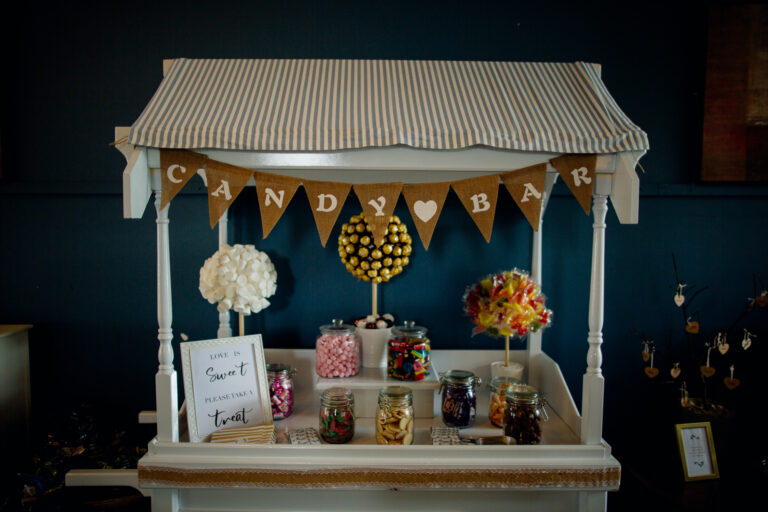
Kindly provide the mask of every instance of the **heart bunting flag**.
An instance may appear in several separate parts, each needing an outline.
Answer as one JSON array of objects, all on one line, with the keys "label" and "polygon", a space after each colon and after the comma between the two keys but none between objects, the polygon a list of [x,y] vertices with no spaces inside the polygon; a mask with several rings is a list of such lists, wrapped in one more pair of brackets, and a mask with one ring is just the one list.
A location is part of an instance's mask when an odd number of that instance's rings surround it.
[{"label": "heart bunting flag", "polygon": [[429,247],[436,225],[444,206],[448,192],[452,188],[486,240],[490,243],[498,197],[500,179],[534,230],[539,230],[548,164],[559,173],[585,212],[589,214],[596,176],[597,155],[570,154],[553,158],[547,162],[519,169],[449,182],[356,184],[310,180],[246,169],[210,159],[204,155],[190,151],[162,149],[160,153],[161,179],[161,208],[166,207],[173,198],[194,175],[204,170],[208,192],[209,218],[212,228],[252,178],[254,177],[264,239],[268,236],[284,213],[300,185],[304,186],[322,245],[325,246],[349,193],[353,188],[368,222],[374,233],[374,242],[378,247],[384,243],[383,237],[398,200],[402,193],[425,250]]},{"label": "heart bunting flag", "polygon": [[403,188],[402,192],[425,250],[427,251],[435,228],[446,199],[451,183],[445,182],[443,183],[405,184]]}]

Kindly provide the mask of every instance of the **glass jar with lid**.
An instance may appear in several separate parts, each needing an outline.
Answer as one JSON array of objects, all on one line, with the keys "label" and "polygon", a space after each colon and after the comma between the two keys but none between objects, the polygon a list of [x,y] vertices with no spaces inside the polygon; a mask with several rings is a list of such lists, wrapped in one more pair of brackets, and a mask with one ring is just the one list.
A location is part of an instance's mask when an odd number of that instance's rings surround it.
[{"label": "glass jar with lid", "polygon": [[522,384],[519,380],[512,377],[504,376],[497,376],[492,379],[490,383],[489,419],[492,424],[497,427],[502,428],[505,409],[505,397],[507,386],[514,384]]},{"label": "glass jar with lid", "polygon": [[425,379],[430,373],[431,368],[430,359],[430,340],[426,337],[427,329],[421,326],[416,326],[414,321],[406,321],[403,325],[392,327],[392,335],[388,343],[388,354],[387,367],[389,376],[399,380],[411,380],[416,381]]},{"label": "glass jar with lid", "polygon": [[316,340],[316,372],[320,377],[331,378],[356,376],[360,371],[360,342],[353,326],[345,324],[339,319],[334,319],[331,324],[319,326],[321,333]]},{"label": "glass jar with lid", "polygon": [[402,386],[390,386],[380,389],[378,396],[378,405],[376,417],[376,436],[377,444],[396,445],[409,445],[413,443],[414,435],[414,425],[413,394],[410,388]]},{"label": "glass jar with lid", "polygon": [[345,443],[352,439],[354,435],[355,426],[354,403],[354,395],[350,390],[340,387],[333,387],[322,392],[319,416],[319,433],[321,438],[328,443],[337,444]]},{"label": "glass jar with lid", "polygon": [[471,426],[474,421],[476,412],[476,387],[481,384],[481,379],[472,372],[464,370],[452,370],[440,374],[440,378],[442,401],[441,409],[444,424],[451,427],[464,428]]},{"label": "glass jar with lid", "polygon": [[296,371],[289,365],[274,363],[268,363],[266,366],[272,411],[273,419],[277,420],[286,418],[292,413],[294,401],[293,390],[293,377]]},{"label": "glass jar with lid", "polygon": [[544,407],[546,403],[545,399],[537,389],[531,386],[523,384],[512,384],[507,387],[505,394],[504,435],[506,444],[540,444],[542,437],[542,420],[547,421],[548,417]]}]

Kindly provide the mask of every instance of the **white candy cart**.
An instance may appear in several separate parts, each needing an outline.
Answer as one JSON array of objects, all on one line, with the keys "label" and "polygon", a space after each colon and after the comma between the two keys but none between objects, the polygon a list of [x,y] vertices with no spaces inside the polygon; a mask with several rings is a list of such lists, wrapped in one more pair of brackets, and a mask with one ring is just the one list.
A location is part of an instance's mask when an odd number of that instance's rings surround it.
[{"label": "white candy cart", "polygon": [[[601,369],[605,221],[609,197],[621,223],[637,223],[639,186],[635,165],[648,148],[647,136],[623,114],[601,82],[599,65],[584,63],[542,63],[314,60],[174,60],[165,62],[165,79],[141,116],[131,128],[116,128],[118,148],[128,160],[123,176],[125,218],[140,218],[154,192],[157,215],[157,285],[159,365],[156,377],[156,411],[140,413],[140,421],[157,423],[157,433],[135,471],[70,471],[67,485],[131,485],[150,497],[153,510],[335,510],[605,510],[608,491],[619,488],[620,466],[602,436],[604,381]],[[541,350],[541,334],[530,336],[525,350],[513,351],[513,359],[525,365],[527,381],[545,392],[551,407],[540,446],[438,446],[430,444],[429,427],[442,424],[438,417],[418,422],[414,446],[376,446],[372,419],[359,419],[354,442],[344,445],[227,445],[186,442],[184,410],[178,406],[178,376],[171,346],[173,340],[168,208],[160,209],[159,149],[185,148],[232,165],[302,178],[350,183],[404,182],[409,183],[442,182],[524,168],[570,152],[598,154],[592,202],[593,236],[589,309],[582,410],[578,411],[557,364]],[[312,349],[266,350],[267,357],[298,367],[297,389],[309,390],[297,396],[294,415],[280,423],[281,430],[317,425],[317,406]],[[435,367],[448,370],[458,363],[485,379],[496,352],[433,350]],[[542,227],[532,233],[532,277],[542,282]],[[498,433],[487,421],[488,393],[480,393],[476,434]],[[559,173],[548,165],[542,212]],[[228,314],[219,315],[219,338],[231,335]],[[219,244],[227,243],[226,215],[219,223]]]}]

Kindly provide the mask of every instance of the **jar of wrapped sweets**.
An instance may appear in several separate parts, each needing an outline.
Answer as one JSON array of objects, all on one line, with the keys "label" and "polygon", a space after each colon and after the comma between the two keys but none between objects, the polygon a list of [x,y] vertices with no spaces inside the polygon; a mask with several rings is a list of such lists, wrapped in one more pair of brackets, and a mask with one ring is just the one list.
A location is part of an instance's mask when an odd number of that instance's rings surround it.
[{"label": "jar of wrapped sweets", "polygon": [[378,405],[376,417],[376,436],[377,444],[398,445],[409,445],[413,443],[414,435],[414,424],[413,395],[410,388],[402,386],[389,386],[379,390]]},{"label": "jar of wrapped sweets", "polygon": [[416,326],[413,321],[406,321],[403,325],[392,328],[392,336],[388,343],[388,356],[387,361],[388,375],[393,378],[401,380],[411,380],[416,381],[425,379],[430,374],[430,341],[426,336],[427,328],[420,326]]},{"label": "jar of wrapped sweets", "polygon": [[505,394],[505,411],[503,424],[505,441],[508,444],[540,444],[542,436],[542,418],[545,422],[548,418],[544,406],[546,402],[537,389],[531,386],[520,384],[512,384],[507,387]]},{"label": "jar of wrapped sweets", "polygon": [[266,366],[272,411],[273,419],[277,420],[287,418],[292,412],[294,400],[293,393],[293,378],[295,371],[289,365],[268,363]]},{"label": "jar of wrapped sweets", "polygon": [[339,319],[334,319],[331,324],[320,326],[321,335],[316,340],[316,371],[319,376],[327,378],[356,376],[359,372],[360,366],[360,342],[353,326],[345,324]]},{"label": "jar of wrapped sweets", "polygon": [[453,370],[440,374],[442,402],[441,410],[444,424],[450,427],[465,428],[470,427],[475,418],[476,410],[476,386],[480,385],[481,379],[469,371],[461,370]]},{"label": "jar of wrapped sweets", "polygon": [[490,383],[490,394],[489,417],[490,422],[495,426],[501,428],[503,427],[503,419],[505,407],[505,397],[507,386],[514,384],[521,384],[521,382],[515,378],[504,376],[493,377]]},{"label": "jar of wrapped sweets", "polygon": [[321,401],[319,416],[319,433],[321,438],[328,443],[337,444],[345,443],[352,439],[354,435],[355,426],[354,405],[354,395],[350,390],[339,387],[333,387],[322,392]]}]

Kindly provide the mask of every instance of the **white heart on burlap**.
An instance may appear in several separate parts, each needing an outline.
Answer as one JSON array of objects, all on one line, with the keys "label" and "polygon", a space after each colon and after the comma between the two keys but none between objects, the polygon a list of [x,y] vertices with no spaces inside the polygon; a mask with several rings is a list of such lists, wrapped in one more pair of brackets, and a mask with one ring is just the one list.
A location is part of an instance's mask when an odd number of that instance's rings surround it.
[{"label": "white heart on burlap", "polygon": [[414,202],[414,211],[417,217],[423,222],[427,222],[434,217],[437,212],[438,206],[435,200],[429,200],[425,202],[418,200]]}]

